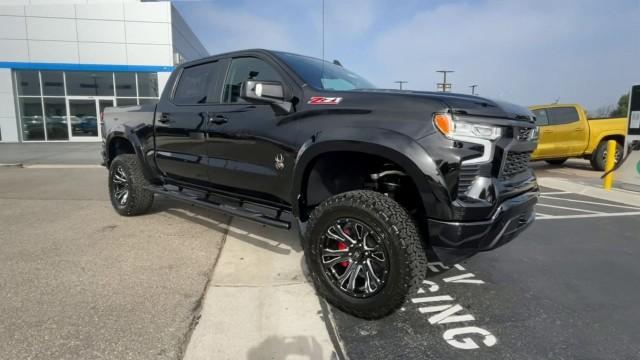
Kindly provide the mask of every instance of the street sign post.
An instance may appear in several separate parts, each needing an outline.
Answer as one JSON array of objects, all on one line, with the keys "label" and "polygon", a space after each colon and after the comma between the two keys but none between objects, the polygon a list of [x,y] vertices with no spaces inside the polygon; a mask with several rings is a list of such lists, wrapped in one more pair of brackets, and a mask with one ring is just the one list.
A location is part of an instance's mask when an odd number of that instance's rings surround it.
[{"label": "street sign post", "polygon": [[629,103],[627,134],[623,160],[626,159],[616,172],[615,179],[615,186],[625,189],[640,192],[640,85],[636,85],[631,88]]}]

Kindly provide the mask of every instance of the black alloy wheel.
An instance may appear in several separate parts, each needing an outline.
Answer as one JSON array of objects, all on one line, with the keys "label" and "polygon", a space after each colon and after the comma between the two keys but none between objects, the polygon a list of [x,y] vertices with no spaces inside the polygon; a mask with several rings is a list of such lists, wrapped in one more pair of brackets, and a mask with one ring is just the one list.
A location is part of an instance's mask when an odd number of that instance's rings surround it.
[{"label": "black alloy wheel", "polygon": [[340,218],[335,223],[328,226],[324,233],[320,251],[325,276],[336,288],[348,295],[360,298],[365,298],[374,295],[384,286],[387,281],[389,270],[389,259],[387,251],[383,243],[373,229],[364,223],[354,218]]}]

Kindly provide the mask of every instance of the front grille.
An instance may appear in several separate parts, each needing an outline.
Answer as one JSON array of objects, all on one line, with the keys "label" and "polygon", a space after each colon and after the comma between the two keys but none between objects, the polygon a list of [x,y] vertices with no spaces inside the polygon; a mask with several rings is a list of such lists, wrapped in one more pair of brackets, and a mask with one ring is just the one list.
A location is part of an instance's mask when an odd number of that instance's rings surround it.
[{"label": "front grille", "polygon": [[531,132],[534,130],[531,128],[519,128],[517,131],[517,139],[520,141],[525,141],[530,139],[531,135]]},{"label": "front grille", "polygon": [[500,175],[500,180],[508,180],[516,175],[526,171],[528,169],[530,157],[530,152],[508,152]]}]

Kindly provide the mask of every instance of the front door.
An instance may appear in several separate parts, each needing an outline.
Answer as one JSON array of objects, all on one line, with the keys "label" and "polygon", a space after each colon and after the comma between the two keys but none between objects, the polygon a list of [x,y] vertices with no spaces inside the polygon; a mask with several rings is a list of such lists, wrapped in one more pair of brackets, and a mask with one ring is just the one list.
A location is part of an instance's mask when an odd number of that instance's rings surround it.
[{"label": "front door", "polygon": [[536,125],[538,126],[539,136],[537,147],[532,155],[533,159],[538,159],[547,158],[554,155],[554,153],[558,151],[555,136],[554,138],[553,127],[549,123],[547,112],[547,109],[541,108],[543,109],[538,109],[532,110],[536,118]]},{"label": "front door", "polygon": [[292,145],[287,143],[286,139],[295,138],[290,132],[295,130],[294,126],[280,126],[280,118],[270,104],[249,104],[239,96],[242,82],[248,80],[278,81],[284,84],[283,77],[275,68],[265,61],[254,57],[232,58],[223,87],[222,103],[218,107],[209,124],[207,131],[208,135],[210,174],[212,183],[246,195],[276,202],[287,202],[291,196],[289,192],[293,165],[295,157]]},{"label": "front door", "polygon": [[71,141],[99,141],[101,136],[101,128],[99,122],[100,116],[106,107],[110,107],[114,106],[114,98],[108,97],[67,97],[68,120],[68,127]]}]

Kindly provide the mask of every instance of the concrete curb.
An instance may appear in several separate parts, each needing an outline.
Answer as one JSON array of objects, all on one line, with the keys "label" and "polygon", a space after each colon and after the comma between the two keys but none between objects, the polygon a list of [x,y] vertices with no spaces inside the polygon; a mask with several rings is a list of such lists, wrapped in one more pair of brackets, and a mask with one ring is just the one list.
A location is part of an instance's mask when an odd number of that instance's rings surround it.
[{"label": "concrete curb", "polygon": [[23,168],[36,169],[95,169],[104,168],[103,166],[96,164],[39,164],[31,164],[29,165],[24,165]]},{"label": "concrete curb", "polygon": [[640,193],[619,189],[606,190],[592,186],[576,183],[566,179],[547,177],[539,177],[538,180],[539,185],[556,189],[594,197],[602,199],[621,203],[633,206],[638,206],[640,203]]}]

